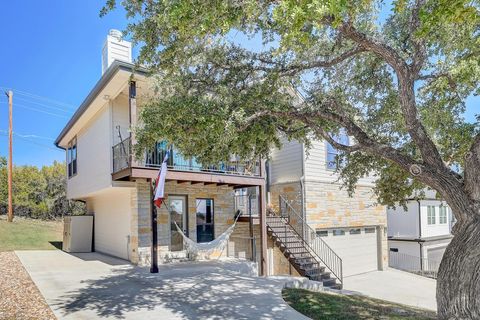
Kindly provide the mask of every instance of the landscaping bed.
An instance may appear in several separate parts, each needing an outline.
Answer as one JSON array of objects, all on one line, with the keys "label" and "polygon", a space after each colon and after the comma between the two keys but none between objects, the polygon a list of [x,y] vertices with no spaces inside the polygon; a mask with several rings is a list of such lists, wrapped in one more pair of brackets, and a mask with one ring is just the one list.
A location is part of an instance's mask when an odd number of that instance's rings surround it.
[{"label": "landscaping bed", "polygon": [[333,293],[321,292],[313,292],[301,289],[284,289],[282,293],[284,300],[292,307],[299,312],[313,319],[344,320],[361,320],[365,319],[392,320],[402,319],[413,320],[423,320],[436,319],[436,313],[432,311],[420,309],[359,295],[345,295]]},{"label": "landscaping bed", "polygon": [[22,265],[20,261],[14,252],[0,252],[0,320],[11,320],[16,319],[20,320],[35,319],[49,320],[56,318],[43,297]]}]

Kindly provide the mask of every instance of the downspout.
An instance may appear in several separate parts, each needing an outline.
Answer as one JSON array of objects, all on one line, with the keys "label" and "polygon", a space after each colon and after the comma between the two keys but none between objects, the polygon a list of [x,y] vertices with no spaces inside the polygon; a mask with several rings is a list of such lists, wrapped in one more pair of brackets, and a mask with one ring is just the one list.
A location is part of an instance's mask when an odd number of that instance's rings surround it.
[{"label": "downspout", "polygon": [[[421,208],[421,201],[417,199],[418,207],[418,219],[419,235],[419,239],[423,238],[422,237],[422,232],[421,225],[422,227],[422,222],[421,215],[422,217]],[[418,242],[420,249],[420,270],[423,270],[423,243],[420,241],[418,241]]]},{"label": "downspout", "polygon": [[[302,159],[301,164],[302,162],[302,174],[300,178],[301,194],[302,217],[306,224],[307,221],[306,216],[306,206],[305,202],[306,202],[305,181],[305,145],[306,144],[302,143],[302,156],[301,154]],[[302,225],[303,236],[305,240],[305,230],[303,230],[303,226]],[[309,242],[310,242],[308,238],[307,240]]]}]

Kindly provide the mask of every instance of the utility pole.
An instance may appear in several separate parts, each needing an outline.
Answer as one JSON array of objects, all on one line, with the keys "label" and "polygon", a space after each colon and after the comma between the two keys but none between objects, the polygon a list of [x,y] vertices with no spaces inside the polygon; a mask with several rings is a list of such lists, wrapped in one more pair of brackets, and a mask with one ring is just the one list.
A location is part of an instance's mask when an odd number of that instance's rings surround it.
[{"label": "utility pole", "polygon": [[13,167],[12,160],[12,142],[13,136],[12,138],[13,133],[12,122],[12,116],[13,92],[9,91],[7,94],[9,102],[9,149],[8,172],[8,222],[12,222],[13,220],[13,214],[12,191],[12,171]]}]

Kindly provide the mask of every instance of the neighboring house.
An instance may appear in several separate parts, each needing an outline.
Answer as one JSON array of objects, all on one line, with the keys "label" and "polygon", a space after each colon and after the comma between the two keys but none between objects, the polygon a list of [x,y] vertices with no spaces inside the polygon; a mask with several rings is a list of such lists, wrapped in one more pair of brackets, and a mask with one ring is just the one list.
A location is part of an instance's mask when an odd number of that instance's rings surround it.
[{"label": "neighboring house", "polygon": [[441,260],[447,245],[450,243],[452,237],[451,232],[454,220],[451,210],[445,201],[438,199],[435,192],[431,190],[425,190],[425,196],[420,199],[409,199],[406,204],[406,208],[399,206],[387,209],[388,225],[388,244],[391,258],[390,265],[394,267],[422,270],[436,271]]},{"label": "neighboring house", "polygon": [[[325,141],[313,141],[311,149],[307,151],[304,144],[296,141],[288,141],[284,140],[282,148],[273,151],[268,166],[268,186],[271,205],[278,210],[282,211],[282,203],[284,199],[292,205],[308,226],[303,228],[313,231],[311,237],[317,237],[317,243],[320,248],[324,242],[342,259],[343,269],[343,276],[347,276],[377,270],[383,270],[387,265],[386,211],[385,207],[377,205],[372,190],[374,180],[371,177],[360,179],[353,197],[349,197],[347,191],[341,188],[338,174],[335,170],[339,164],[337,160],[338,151]],[[335,138],[340,142],[348,144],[350,138],[342,133]]]},{"label": "neighboring house", "polygon": [[[85,201],[88,213],[94,214],[94,250],[145,265],[150,263],[151,253],[151,183],[157,176],[166,151],[166,143],[159,142],[146,152],[142,159],[135,159],[131,153],[136,137],[130,129],[135,126],[145,96],[149,95],[150,81],[145,70],[134,66],[131,62],[131,45],[128,41],[119,40],[117,31],[112,30],[103,49],[102,76],[55,141],[56,146],[66,150],[68,171],[67,198]],[[231,161],[209,166],[203,166],[193,159],[185,158],[173,147],[168,163],[169,170],[166,179],[167,205],[163,205],[158,214],[159,261],[166,262],[177,257],[185,257],[182,238],[175,228],[175,221],[191,239],[198,242],[207,242],[221,234],[233,223],[236,211],[240,210],[245,214],[240,219],[224,254],[237,257],[254,258],[261,262],[262,270],[266,273],[266,262],[265,195],[264,161],[245,162],[232,156]],[[251,194],[255,203],[248,207],[246,199]],[[255,212],[251,218],[248,211],[250,206]],[[252,248],[253,234],[256,246]]]}]

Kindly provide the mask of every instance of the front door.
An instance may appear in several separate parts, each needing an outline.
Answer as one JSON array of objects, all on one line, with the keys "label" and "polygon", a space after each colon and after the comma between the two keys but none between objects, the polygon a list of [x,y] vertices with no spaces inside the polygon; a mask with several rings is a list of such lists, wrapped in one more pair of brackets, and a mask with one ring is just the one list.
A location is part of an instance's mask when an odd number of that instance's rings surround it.
[{"label": "front door", "polygon": [[214,240],[214,206],[213,199],[197,199],[196,202],[197,214],[196,212],[197,235],[197,243],[208,242]]},{"label": "front door", "polygon": [[181,251],[184,249],[183,244],[183,238],[182,236],[176,227],[175,222],[183,232],[188,236],[187,225],[187,201],[186,196],[170,196],[168,197],[170,213],[171,237],[171,242],[170,251]]}]

